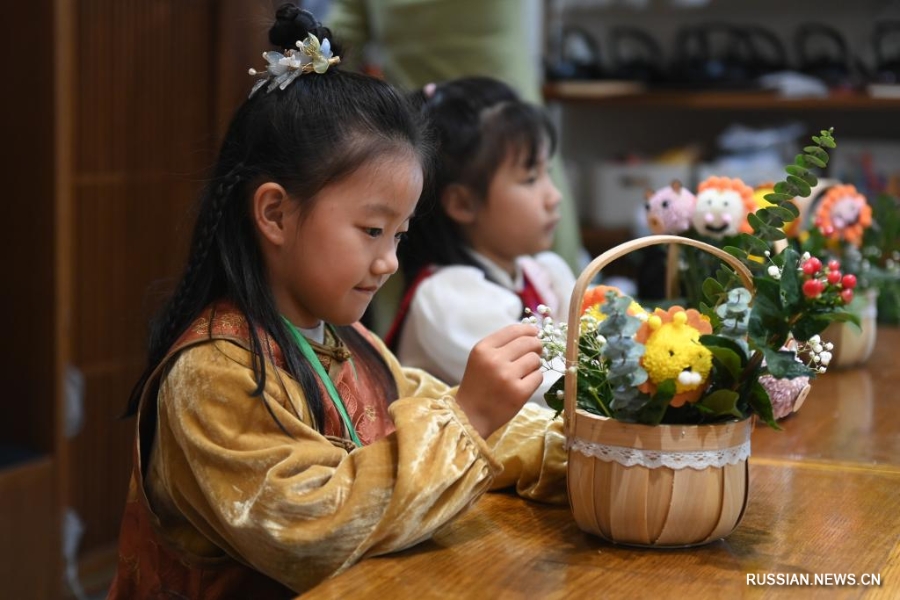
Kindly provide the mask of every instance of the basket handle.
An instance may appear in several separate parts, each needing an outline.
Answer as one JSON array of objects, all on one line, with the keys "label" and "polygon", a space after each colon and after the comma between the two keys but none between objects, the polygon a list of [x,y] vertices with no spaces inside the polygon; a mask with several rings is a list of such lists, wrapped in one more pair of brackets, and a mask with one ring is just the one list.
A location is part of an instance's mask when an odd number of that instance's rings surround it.
[{"label": "basket handle", "polygon": [[566,434],[568,438],[572,438],[577,390],[577,369],[570,372],[569,367],[577,366],[579,326],[583,296],[594,277],[608,264],[636,250],[655,245],[670,244],[678,244],[695,247],[713,255],[734,268],[746,288],[752,293],[754,292],[753,278],[748,268],[737,258],[719,248],[695,239],[673,235],[652,235],[631,240],[615,246],[593,259],[577,279],[573,290],[569,309],[566,354],[566,366],[564,396],[564,414]]}]

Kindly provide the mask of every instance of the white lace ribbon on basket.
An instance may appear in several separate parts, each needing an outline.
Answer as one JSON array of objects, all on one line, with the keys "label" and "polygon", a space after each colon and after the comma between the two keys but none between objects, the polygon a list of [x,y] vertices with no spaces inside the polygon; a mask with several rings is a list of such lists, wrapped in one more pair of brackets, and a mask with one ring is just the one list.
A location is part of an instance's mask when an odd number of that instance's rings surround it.
[{"label": "white lace ribbon on basket", "polygon": [[642,449],[608,445],[591,442],[575,437],[568,445],[570,449],[606,462],[615,462],[625,467],[640,466],[647,468],[667,467],[676,470],[687,468],[701,470],[712,467],[722,467],[739,463],[750,456],[750,440],[733,447],[704,451],[689,451],[685,452]]}]

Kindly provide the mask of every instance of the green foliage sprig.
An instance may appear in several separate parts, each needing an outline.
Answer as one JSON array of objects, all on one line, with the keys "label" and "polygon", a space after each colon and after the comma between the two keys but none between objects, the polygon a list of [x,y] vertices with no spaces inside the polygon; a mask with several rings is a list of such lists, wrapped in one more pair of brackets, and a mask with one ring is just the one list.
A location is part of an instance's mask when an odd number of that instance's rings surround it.
[{"label": "green foliage sprig", "polygon": [[812,168],[824,169],[830,160],[827,150],[836,148],[836,143],[833,137],[833,127],[811,138],[815,145],[804,146],[803,151],[795,157],[794,163],[785,167],[786,178],[774,184],[774,191],[764,196],[773,206],[761,208],[748,216],[748,221],[753,230],[752,234],[739,234],[737,247],[725,248],[729,252],[746,261],[750,253],[762,254],[773,249],[771,243],[786,238],[785,226],[800,216],[799,210],[793,199],[809,197],[813,188],[818,184],[818,180]]}]

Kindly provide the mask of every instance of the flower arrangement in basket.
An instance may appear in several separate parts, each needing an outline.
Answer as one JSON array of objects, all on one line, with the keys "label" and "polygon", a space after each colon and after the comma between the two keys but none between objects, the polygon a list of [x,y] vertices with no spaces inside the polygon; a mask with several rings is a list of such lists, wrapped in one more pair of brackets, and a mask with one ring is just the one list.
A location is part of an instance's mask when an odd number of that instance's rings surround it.
[{"label": "flower arrangement in basket", "polygon": [[[665,234],[633,240],[598,256],[577,279],[567,323],[556,322],[547,312],[531,317],[540,327],[548,369],[565,355],[565,376],[546,394],[547,402],[565,414],[569,454],[569,495],[576,521],[581,528],[615,542],[651,546],[682,546],[700,544],[724,537],[737,526],[746,503],[748,442],[754,416],[777,429],[772,399],[773,382],[803,382],[824,371],[830,359],[829,348],[817,335],[832,322],[855,319],[845,308],[846,298],[842,284],[827,281],[815,296],[805,292],[805,273],[813,257],[803,257],[790,245],[776,252],[776,242],[785,238],[784,226],[800,214],[792,199],[808,194],[817,181],[809,168],[824,166],[834,142],[830,131],[822,131],[787,170],[788,175],[766,198],[770,205],[749,214],[747,232],[739,232],[722,248],[702,240]],[[610,262],[633,251],[659,244],[677,244],[709,255],[721,264],[699,287],[700,299],[695,305],[648,308],[614,289],[589,288],[590,282]]]},{"label": "flower arrangement in basket", "polygon": [[[878,321],[896,324],[900,299],[900,268],[897,264],[900,247],[900,220],[896,198],[886,195],[878,196],[871,202],[853,185],[834,180],[824,180],[809,199],[799,201],[800,215],[793,227],[787,230],[789,243],[800,252],[822,258],[808,267],[811,282],[841,280],[849,310],[860,318],[861,328],[834,324],[823,333],[823,338],[836,342],[835,363],[839,367],[863,363],[873,352]],[[816,294],[819,283],[809,283],[807,293]]]}]

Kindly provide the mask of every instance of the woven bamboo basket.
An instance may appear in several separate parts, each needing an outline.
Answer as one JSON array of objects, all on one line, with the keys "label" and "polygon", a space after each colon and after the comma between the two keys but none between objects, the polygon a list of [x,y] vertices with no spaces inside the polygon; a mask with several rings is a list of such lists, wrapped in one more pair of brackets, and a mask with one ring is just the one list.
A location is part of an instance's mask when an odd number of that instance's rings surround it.
[{"label": "woven bamboo basket", "polygon": [[[733,531],[740,521],[746,506],[748,490],[748,464],[752,419],[708,425],[644,425],[627,423],[595,415],[576,407],[577,369],[566,369],[564,415],[568,449],[568,488],[570,504],[576,522],[581,529],[615,543],[648,547],[684,547],[704,544],[723,538]],[[609,263],[640,248],[662,244],[678,244],[694,246],[714,255],[734,268],[748,290],[753,290],[751,274],[739,260],[719,249],[699,241],[672,235],[657,235],[632,240],[609,250],[593,260],[576,281],[568,317],[570,323],[579,323],[582,297],[593,278]],[[568,328],[566,363],[569,367],[578,365],[578,326]]]}]

